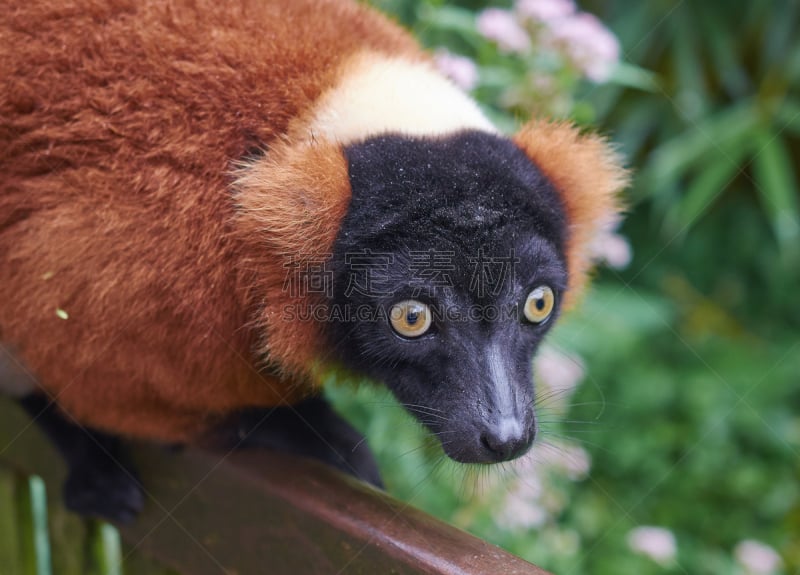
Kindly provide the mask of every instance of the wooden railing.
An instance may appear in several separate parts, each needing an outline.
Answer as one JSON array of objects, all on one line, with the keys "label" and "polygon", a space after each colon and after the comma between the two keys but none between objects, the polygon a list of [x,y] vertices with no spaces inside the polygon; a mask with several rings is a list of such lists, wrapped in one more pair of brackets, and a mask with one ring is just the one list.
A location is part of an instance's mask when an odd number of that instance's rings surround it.
[{"label": "wooden railing", "polygon": [[[177,451],[150,445],[135,445],[132,454],[147,491],[146,509],[134,524],[120,529],[125,560],[118,573],[166,573],[165,567],[181,575],[322,574],[451,574],[546,575],[542,570],[498,548],[435,519],[379,491],[315,462],[263,451],[243,451],[225,454],[189,449]],[[0,465],[20,476],[34,474],[42,479],[56,507],[65,470],[58,456],[30,420],[11,402],[0,398]],[[0,543],[0,574],[5,575],[3,553],[13,553],[16,544],[24,555],[35,554],[37,543],[18,536]],[[50,536],[56,548],[66,520],[76,530],[87,525],[73,514],[51,513]],[[4,526],[21,514],[0,508],[0,540]],[[20,573],[43,575],[47,570],[22,565]],[[160,566],[157,571],[134,566],[137,562]],[[3,500],[3,482],[0,474],[0,506]],[[60,518],[61,525],[53,525],[53,515]],[[54,566],[52,575],[61,575]]]}]

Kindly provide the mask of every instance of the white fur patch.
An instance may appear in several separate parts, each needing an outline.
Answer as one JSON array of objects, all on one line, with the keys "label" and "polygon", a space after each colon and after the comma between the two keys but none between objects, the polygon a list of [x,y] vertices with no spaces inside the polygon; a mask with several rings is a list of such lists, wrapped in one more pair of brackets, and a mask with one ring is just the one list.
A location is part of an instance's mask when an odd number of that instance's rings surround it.
[{"label": "white fur patch", "polygon": [[512,432],[512,428],[521,431],[521,425],[517,419],[516,400],[512,382],[507,371],[504,360],[505,354],[501,345],[495,342],[490,345],[487,354],[487,358],[491,382],[493,386],[492,390],[494,403],[500,419],[501,435]]},{"label": "white fur patch", "polygon": [[397,133],[414,136],[444,135],[467,129],[496,133],[496,129],[483,114],[475,102],[427,63],[411,61],[372,54],[365,54],[356,57],[344,71],[340,83],[322,97],[310,123],[306,125],[310,136],[324,138],[345,144],[383,133]]}]

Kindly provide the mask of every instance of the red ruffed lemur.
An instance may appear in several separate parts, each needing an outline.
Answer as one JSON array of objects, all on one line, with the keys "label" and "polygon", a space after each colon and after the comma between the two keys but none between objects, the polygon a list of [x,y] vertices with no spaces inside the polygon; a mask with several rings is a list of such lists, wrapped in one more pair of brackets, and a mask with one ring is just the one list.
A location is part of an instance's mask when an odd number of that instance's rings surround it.
[{"label": "red ruffed lemur", "polygon": [[[583,288],[591,262],[588,245],[616,212],[626,174],[608,144],[565,123],[532,121],[510,139],[499,132],[467,96],[443,77],[407,33],[368,7],[346,0],[6,0],[0,20],[0,389],[18,398],[55,443],[71,468],[65,487],[66,504],[80,513],[130,521],[142,506],[141,490],[133,475],[116,464],[124,459],[119,438],[281,449],[315,457],[377,484],[380,480],[374,460],[358,434],[318,394],[326,373],[338,366],[383,384],[439,438],[448,456],[462,462],[501,462],[525,453],[535,436],[531,356],[560,311]],[[477,281],[475,270],[484,261],[512,262],[512,273]],[[429,269],[420,263],[426,253],[436,261]]]}]

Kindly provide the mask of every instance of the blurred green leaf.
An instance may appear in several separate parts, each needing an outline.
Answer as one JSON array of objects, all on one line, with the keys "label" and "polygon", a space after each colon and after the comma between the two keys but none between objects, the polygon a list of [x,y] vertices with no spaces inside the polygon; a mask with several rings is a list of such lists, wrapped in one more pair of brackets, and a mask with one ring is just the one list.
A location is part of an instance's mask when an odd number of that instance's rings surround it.
[{"label": "blurred green leaf", "polygon": [[729,140],[723,150],[719,151],[708,164],[696,177],[691,180],[683,196],[668,212],[665,221],[665,226],[671,233],[678,233],[683,236],[692,226],[696,224],[704,212],[709,209],[713,202],[724,194],[726,187],[730,185],[742,168],[742,160],[749,150],[749,146],[740,141],[734,143]]},{"label": "blurred green leaf", "polygon": [[475,25],[476,16],[473,12],[459,7],[445,5],[435,8],[422,3],[419,9],[419,15],[420,23],[424,25],[432,25],[438,28],[461,34],[465,37],[473,37],[477,36]]},{"label": "blurred green leaf", "polygon": [[754,169],[759,196],[763,202],[765,210],[769,213],[776,238],[785,247],[796,247],[800,237],[800,214],[798,210],[798,189],[792,162],[784,141],[776,134],[766,131],[759,133],[756,141],[759,149],[754,159]]},{"label": "blurred green leaf", "polygon": [[657,77],[654,73],[638,66],[623,62],[620,62],[613,68],[609,83],[650,92],[656,92],[659,88]]},{"label": "blurred green leaf", "polygon": [[780,106],[776,115],[775,121],[776,127],[779,133],[785,130],[789,133],[796,135],[800,135],[800,100],[786,99]]},{"label": "blurred green leaf", "polygon": [[492,66],[482,66],[480,69],[480,86],[496,89],[505,88],[514,83],[518,79],[518,74],[506,67]]},{"label": "blurred green leaf", "polygon": [[707,167],[710,154],[726,161],[725,154],[720,157],[720,152],[726,149],[735,149],[743,145],[750,145],[753,131],[759,123],[759,117],[750,101],[745,101],[723,110],[695,124],[683,133],[658,146],[653,150],[647,176],[657,183],[677,180],[684,176],[689,169],[698,166]]},{"label": "blurred green leaf", "polygon": [[702,68],[702,60],[697,57],[699,49],[695,29],[697,23],[688,11],[679,9],[670,21],[672,32],[675,37],[672,44],[673,54],[673,60],[676,70],[676,90],[674,98],[681,114],[691,121],[695,121],[702,116],[707,113],[709,104],[705,75]]},{"label": "blurred green leaf", "polygon": [[737,58],[737,43],[740,39],[735,37],[724,27],[724,23],[719,18],[719,14],[712,4],[706,3],[700,3],[702,20],[701,28],[704,32],[708,43],[712,66],[719,71],[723,85],[728,95],[735,98],[746,97],[747,91],[751,88],[745,68]]}]

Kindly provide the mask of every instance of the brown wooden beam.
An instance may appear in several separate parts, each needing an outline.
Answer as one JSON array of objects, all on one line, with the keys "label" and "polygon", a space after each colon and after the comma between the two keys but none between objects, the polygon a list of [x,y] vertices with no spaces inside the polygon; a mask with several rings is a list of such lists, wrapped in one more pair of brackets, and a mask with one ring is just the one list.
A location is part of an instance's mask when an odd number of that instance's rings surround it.
[{"label": "brown wooden beam", "polygon": [[[544,571],[498,548],[431,517],[383,493],[318,463],[267,451],[244,451],[228,454],[189,449],[173,451],[154,445],[135,445],[132,453],[149,498],[144,512],[136,523],[120,530],[128,546],[185,575],[318,574],[460,574],[547,575]],[[40,432],[14,403],[0,398],[0,462],[43,477],[51,490],[58,489],[65,473],[62,463]]]}]

